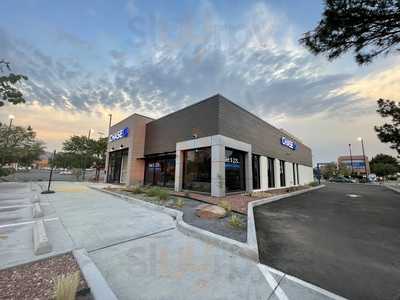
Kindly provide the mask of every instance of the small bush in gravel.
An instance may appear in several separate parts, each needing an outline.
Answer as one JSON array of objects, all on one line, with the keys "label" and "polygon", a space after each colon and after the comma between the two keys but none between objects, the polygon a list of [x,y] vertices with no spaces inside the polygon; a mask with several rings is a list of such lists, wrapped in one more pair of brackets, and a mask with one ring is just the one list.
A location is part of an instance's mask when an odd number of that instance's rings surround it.
[{"label": "small bush in gravel", "polygon": [[164,190],[160,189],[158,192],[157,196],[159,199],[164,201],[168,199],[169,195],[170,195],[169,192],[168,192]]},{"label": "small bush in gravel", "polygon": [[185,203],[184,199],[180,198],[177,198],[175,201],[175,206],[179,208],[182,208],[185,204]]},{"label": "small bush in gravel", "polygon": [[140,187],[133,187],[130,191],[131,193],[136,194],[140,194],[144,193],[143,189]]},{"label": "small bush in gravel", "polygon": [[79,283],[80,278],[80,274],[78,270],[77,272],[70,274],[66,275],[62,275],[57,278],[55,289],[55,299],[58,300],[75,300],[76,298],[76,294]]},{"label": "small bush in gravel", "polygon": [[319,185],[317,181],[314,181],[310,183],[309,184],[310,187],[314,187]]},{"label": "small bush in gravel", "polygon": [[219,202],[219,206],[223,208],[224,208],[227,213],[230,213],[232,209],[231,204],[229,201],[225,200],[222,200]]},{"label": "small bush in gravel", "polygon": [[146,195],[150,197],[157,197],[160,191],[160,188],[156,187],[152,187],[152,188],[147,189],[145,192]]},{"label": "small bush in gravel", "polygon": [[232,214],[228,221],[231,227],[232,226],[234,228],[238,228],[236,229],[243,227],[243,225],[242,221],[238,215],[236,214]]}]

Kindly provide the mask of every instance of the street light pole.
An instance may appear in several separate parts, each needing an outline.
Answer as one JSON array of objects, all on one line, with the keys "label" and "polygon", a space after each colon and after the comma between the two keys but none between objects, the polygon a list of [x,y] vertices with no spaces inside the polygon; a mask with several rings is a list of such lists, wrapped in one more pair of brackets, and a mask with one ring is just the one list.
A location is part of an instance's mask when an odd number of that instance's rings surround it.
[{"label": "street light pole", "polygon": [[110,131],[112,119],[112,114],[109,114],[109,120],[108,133],[108,137],[110,135]]},{"label": "street light pole", "polygon": [[367,181],[368,180],[368,176],[367,165],[365,153],[364,144],[363,138],[359,137],[358,139],[361,143],[363,155],[364,164],[364,168],[366,176]]},{"label": "street light pole", "polygon": [[353,161],[352,157],[351,144],[349,144],[349,149],[351,164],[351,174],[352,176],[354,171],[353,168]]},{"label": "street light pole", "polygon": [[47,190],[41,192],[41,194],[51,194],[56,192],[52,190],[50,190],[50,189],[52,178],[53,171],[54,167],[55,161],[56,150],[55,149],[53,153],[52,164],[49,177],[48,186]]}]

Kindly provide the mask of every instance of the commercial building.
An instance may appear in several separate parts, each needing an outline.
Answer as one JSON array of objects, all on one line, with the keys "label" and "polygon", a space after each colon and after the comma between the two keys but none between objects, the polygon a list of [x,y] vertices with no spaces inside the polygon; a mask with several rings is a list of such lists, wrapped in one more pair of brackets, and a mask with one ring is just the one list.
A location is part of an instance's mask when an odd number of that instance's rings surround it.
[{"label": "commercial building", "polygon": [[110,132],[106,165],[107,172],[106,181],[112,183],[123,183],[128,185],[139,184],[173,187],[177,191],[187,190],[210,194],[214,196],[224,196],[228,193],[259,191],[306,184],[313,181],[312,156],[311,149],[285,131],[276,128],[220,95],[216,95],[155,120],[141,115],[135,114],[112,126]]},{"label": "commercial building", "polygon": [[369,161],[367,156],[359,155],[353,155],[351,156],[339,156],[337,160],[338,164],[338,165],[342,164],[346,165],[350,172],[355,173],[359,175],[366,175],[366,171],[369,175],[370,171]]}]

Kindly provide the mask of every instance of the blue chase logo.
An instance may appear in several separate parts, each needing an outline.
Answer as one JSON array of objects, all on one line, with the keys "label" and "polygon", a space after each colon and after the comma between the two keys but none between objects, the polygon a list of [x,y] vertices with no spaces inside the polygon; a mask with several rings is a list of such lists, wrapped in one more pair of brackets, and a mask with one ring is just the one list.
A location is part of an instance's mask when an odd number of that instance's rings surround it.
[{"label": "blue chase logo", "polygon": [[110,135],[109,141],[111,142],[116,141],[123,138],[128,137],[128,133],[129,133],[128,127],[125,128],[120,130],[115,133]]},{"label": "blue chase logo", "polygon": [[283,136],[284,137],[281,137],[280,141],[281,145],[282,145],[289,148],[293,150],[296,150],[297,146],[295,142]]}]

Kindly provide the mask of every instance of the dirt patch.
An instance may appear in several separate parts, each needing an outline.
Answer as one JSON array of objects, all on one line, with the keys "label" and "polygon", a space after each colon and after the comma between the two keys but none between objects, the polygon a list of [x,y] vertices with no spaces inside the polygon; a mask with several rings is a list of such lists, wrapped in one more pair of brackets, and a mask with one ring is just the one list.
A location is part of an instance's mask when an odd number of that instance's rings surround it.
[{"label": "dirt patch", "polygon": [[[54,299],[54,288],[58,276],[65,274],[70,274],[81,270],[80,269],[72,254],[68,254],[62,255],[15,267],[2,270],[0,270],[0,291],[1,289],[0,299],[14,299],[18,300],[27,299]],[[76,299],[91,299],[88,287],[81,273],[78,289],[78,295],[81,295]]]}]

